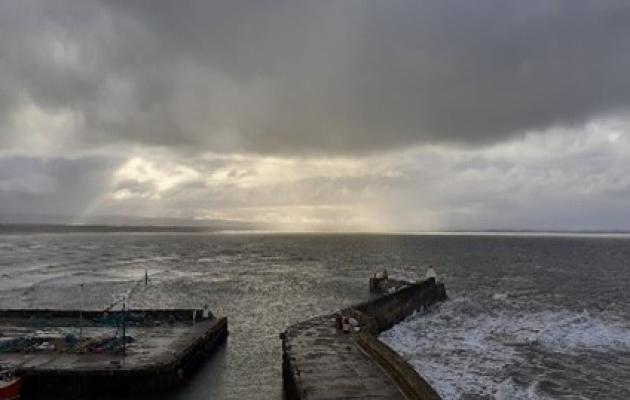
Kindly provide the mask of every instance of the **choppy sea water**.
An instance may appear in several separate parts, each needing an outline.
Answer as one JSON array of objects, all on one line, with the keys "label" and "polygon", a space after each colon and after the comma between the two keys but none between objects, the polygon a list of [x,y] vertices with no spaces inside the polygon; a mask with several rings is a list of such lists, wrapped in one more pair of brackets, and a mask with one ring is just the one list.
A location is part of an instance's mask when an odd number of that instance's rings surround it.
[{"label": "choppy sea water", "polygon": [[[405,235],[216,234],[190,233],[17,233],[5,230],[0,236],[0,308],[23,307],[103,308],[123,296],[130,307],[200,307],[207,303],[216,315],[228,315],[231,334],[226,343],[182,389],[150,398],[173,399],[282,399],[281,352],[278,333],[291,323],[367,299],[367,278],[374,272],[385,268],[396,277],[415,279],[432,263],[445,279],[450,300],[432,309],[425,315],[415,315],[381,336],[407,359],[448,399],[630,399],[630,238],[618,236]],[[137,285],[149,270],[150,286]]]},{"label": "choppy sea water", "polygon": [[473,239],[479,246],[469,248],[470,254],[455,256],[462,261],[449,268],[452,278],[446,280],[450,299],[422,314],[417,313],[381,335],[381,339],[398,352],[447,399],[630,399],[630,243],[627,239],[546,237],[542,238],[513,238]]}]

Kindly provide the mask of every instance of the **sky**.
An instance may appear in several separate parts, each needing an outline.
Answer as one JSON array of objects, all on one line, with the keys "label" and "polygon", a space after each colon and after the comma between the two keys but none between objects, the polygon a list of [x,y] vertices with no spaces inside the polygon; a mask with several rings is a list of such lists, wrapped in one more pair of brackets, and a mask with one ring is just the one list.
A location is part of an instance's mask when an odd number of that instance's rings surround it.
[{"label": "sky", "polygon": [[0,2],[0,215],[63,214],[79,221],[93,215],[121,215],[204,220],[225,219],[258,223],[277,229],[296,230],[391,231],[517,229],[540,230],[629,230],[630,222],[630,3],[625,0],[449,0],[433,1],[327,0],[317,1],[26,0]]}]

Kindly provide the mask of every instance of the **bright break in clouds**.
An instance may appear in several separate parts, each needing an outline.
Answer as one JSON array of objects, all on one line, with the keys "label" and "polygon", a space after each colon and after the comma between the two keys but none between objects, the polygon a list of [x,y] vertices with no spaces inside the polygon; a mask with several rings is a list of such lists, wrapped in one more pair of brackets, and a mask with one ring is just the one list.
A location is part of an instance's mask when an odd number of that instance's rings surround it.
[{"label": "bright break in clouds", "polygon": [[54,213],[82,218],[91,215],[125,215],[250,221],[284,229],[401,230],[443,229],[630,229],[626,204],[630,198],[630,113],[630,4],[624,1],[331,1],[327,2],[243,1],[32,1],[0,4],[0,214]]}]

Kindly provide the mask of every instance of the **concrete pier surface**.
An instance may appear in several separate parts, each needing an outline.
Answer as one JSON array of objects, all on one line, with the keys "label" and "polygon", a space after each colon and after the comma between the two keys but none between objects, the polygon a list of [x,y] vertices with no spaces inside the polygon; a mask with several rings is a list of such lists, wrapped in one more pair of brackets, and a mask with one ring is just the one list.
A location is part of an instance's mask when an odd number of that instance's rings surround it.
[{"label": "concrete pier surface", "polygon": [[439,396],[409,364],[386,345],[377,339],[377,334],[389,328],[415,311],[446,298],[444,286],[431,279],[420,283],[409,283],[393,292],[340,311],[340,315],[353,317],[359,321],[360,331],[352,333],[344,333],[337,328],[334,314],[317,317],[291,326],[281,335],[283,342],[283,375],[287,399],[314,400],[358,399],[389,400],[397,399],[440,400]]},{"label": "concrete pier surface", "polygon": [[320,400],[328,399],[403,399],[400,391],[396,385],[384,372],[378,363],[374,362],[360,347],[351,334],[340,333],[335,326],[335,315],[321,316],[293,326],[286,332],[283,348],[285,355],[285,381],[290,384],[286,386],[288,398]]},{"label": "concrete pier surface", "polygon": [[[23,393],[25,397],[47,397],[51,396],[73,397],[97,394],[130,394],[156,391],[174,386],[182,381],[226,339],[228,333],[226,318],[203,317],[202,310],[130,310],[125,313],[125,338],[124,349],[120,322],[121,312],[110,312],[105,319],[103,312],[89,311],[84,312],[51,310],[0,310],[0,366],[11,370],[23,379]],[[111,323],[112,319],[117,320],[115,325]]]}]

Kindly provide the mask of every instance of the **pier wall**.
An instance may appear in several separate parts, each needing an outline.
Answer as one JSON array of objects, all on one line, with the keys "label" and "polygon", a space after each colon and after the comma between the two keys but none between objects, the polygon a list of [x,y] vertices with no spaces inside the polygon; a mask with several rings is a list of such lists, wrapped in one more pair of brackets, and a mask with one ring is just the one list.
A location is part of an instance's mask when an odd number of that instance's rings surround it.
[{"label": "pier wall", "polygon": [[[350,335],[339,333],[334,327],[334,314],[318,317],[291,326],[281,336],[283,340],[283,373],[286,397],[290,400],[300,400],[322,398],[331,399],[356,398],[387,399],[396,398],[418,400],[442,400],[436,391],[398,354],[377,338],[379,333],[390,328],[414,312],[446,299],[444,284],[436,283],[435,278],[417,283],[411,283],[396,291],[340,311],[341,316],[353,315],[361,322],[361,332]],[[348,364],[339,369],[335,368],[335,361]],[[354,377],[350,370],[362,371]],[[374,363],[380,367],[374,374]],[[393,386],[390,390],[380,389]]]},{"label": "pier wall", "polygon": [[[20,357],[28,357],[31,361],[24,362],[11,369],[22,379],[22,394],[24,399],[61,398],[68,399],[107,395],[128,395],[156,392],[172,388],[186,379],[220,346],[224,343],[228,335],[227,318],[203,318],[203,310],[190,309],[132,310],[124,311],[132,324],[152,336],[160,336],[164,330],[187,328],[185,334],[165,342],[170,351],[160,351],[160,355],[149,354],[154,349],[141,349],[142,355],[127,356],[85,353],[70,354],[50,353],[16,354]],[[47,326],[75,326],[80,314],[85,326],[99,326],[104,311],[51,310],[13,309],[0,311],[0,321],[10,325],[17,321],[31,321],[36,326],[40,320],[46,320]],[[121,311],[109,311],[107,315],[121,314]],[[7,359],[16,356],[7,353]],[[192,323],[194,314],[197,323]]]},{"label": "pier wall", "polygon": [[90,395],[129,395],[156,392],[172,388],[189,377],[210,354],[225,341],[228,334],[226,318],[219,318],[203,335],[198,337],[183,351],[179,353],[171,361],[130,368],[110,369],[69,370],[65,369],[32,369],[25,368],[16,370],[16,374],[23,379],[23,395],[24,399],[41,398],[78,398]]},{"label": "pier wall", "polygon": [[351,307],[352,310],[358,311],[368,318],[372,319],[375,323],[376,332],[371,332],[377,334],[390,328],[410,315],[415,311],[425,308],[438,301],[446,300],[446,292],[443,284],[436,283],[434,278],[422,282],[410,284],[392,293],[388,293],[366,302]]},{"label": "pier wall", "polygon": [[360,347],[375,361],[379,363],[398,387],[407,399],[422,400],[442,400],[440,396],[418,372],[396,352],[376,337],[368,334],[359,334],[355,338]]},{"label": "pier wall", "polygon": [[[21,318],[54,319],[78,319],[81,317],[87,320],[102,318],[106,312],[109,315],[118,315],[124,312],[117,310],[113,311],[95,310],[85,310],[81,311],[77,310],[43,309],[0,309],[0,319]],[[170,320],[177,321],[192,321],[194,315],[196,320],[202,319],[203,310],[199,309],[127,309],[124,313],[129,316],[140,315],[151,320],[161,320],[166,321]]]}]

